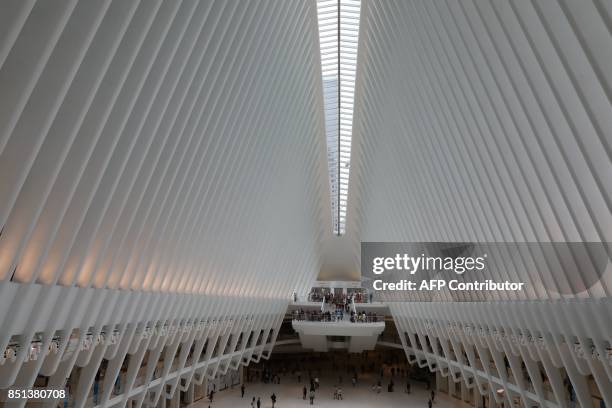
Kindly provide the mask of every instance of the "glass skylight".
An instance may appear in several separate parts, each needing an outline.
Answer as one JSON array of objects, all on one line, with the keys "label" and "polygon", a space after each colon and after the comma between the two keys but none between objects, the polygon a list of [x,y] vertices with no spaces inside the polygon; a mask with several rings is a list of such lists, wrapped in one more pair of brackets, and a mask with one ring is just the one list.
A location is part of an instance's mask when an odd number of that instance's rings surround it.
[{"label": "glass skylight", "polygon": [[360,0],[318,0],[317,5],[319,28],[322,69],[325,118],[329,171],[332,200],[332,216],[334,233],[340,235],[345,233],[350,162],[356,69],[360,8]]}]

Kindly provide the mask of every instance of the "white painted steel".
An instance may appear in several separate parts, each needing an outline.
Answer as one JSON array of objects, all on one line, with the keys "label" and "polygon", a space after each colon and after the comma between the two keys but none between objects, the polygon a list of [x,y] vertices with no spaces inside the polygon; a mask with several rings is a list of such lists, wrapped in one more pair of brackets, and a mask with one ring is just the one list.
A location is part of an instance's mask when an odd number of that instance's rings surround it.
[{"label": "white painted steel", "polygon": [[[293,291],[307,294],[320,268],[320,243],[331,234],[331,224],[316,6],[315,2],[197,0],[147,1],[39,1],[1,2],[0,7],[0,345],[0,389],[31,387],[39,373],[50,377],[50,386],[61,387],[75,367],[81,367],[77,384],[71,384],[75,406],[91,405],[90,390],[103,359],[107,365],[98,406],[124,405],[129,399],[148,406],[184,387],[269,355]],[[110,392],[128,354],[128,370],[119,395]],[[162,356],[164,363],[161,374],[152,370]],[[221,354],[212,356],[214,342],[220,343]]]},{"label": "white painted steel", "polygon": [[[355,264],[359,264],[359,241],[430,242],[612,242],[612,103],[612,35],[612,8],[609,1],[401,0],[363,0],[361,5],[360,38],[346,238],[352,242]],[[521,294],[484,294],[439,292],[435,295],[411,294],[411,302],[389,303],[407,356],[414,362],[465,383],[496,400],[514,406],[513,397],[520,397],[524,406],[567,406],[569,397],[564,380],[571,379],[580,406],[594,406],[591,387],[598,389],[607,406],[612,405],[612,311],[610,303],[612,268],[608,259],[607,271],[598,280],[577,268],[550,280],[535,264],[525,276],[514,276],[511,267],[496,279],[526,281],[531,289]],[[540,372],[544,372],[550,381],[543,385]]]}]

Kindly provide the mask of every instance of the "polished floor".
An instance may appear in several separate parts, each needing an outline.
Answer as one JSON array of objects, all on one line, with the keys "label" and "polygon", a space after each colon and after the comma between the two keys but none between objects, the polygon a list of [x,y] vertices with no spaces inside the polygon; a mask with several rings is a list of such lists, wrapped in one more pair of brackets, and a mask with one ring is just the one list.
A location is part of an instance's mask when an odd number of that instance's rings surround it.
[{"label": "polished floor", "polygon": [[[423,384],[413,383],[411,387],[411,395],[404,392],[405,382],[400,384],[399,379],[395,381],[395,392],[386,392],[386,386],[389,381],[388,377],[383,383],[383,389],[379,394],[372,390],[372,385],[375,381],[370,377],[366,376],[354,387],[345,379],[342,384],[343,400],[335,400],[333,396],[338,377],[332,377],[322,378],[320,387],[316,394],[314,405],[310,405],[308,400],[302,400],[302,389],[306,382],[298,383],[294,376],[281,376],[281,384],[264,384],[259,382],[247,384],[244,398],[241,398],[239,387],[218,392],[211,404],[206,398],[193,404],[190,408],[224,407],[233,408],[245,407],[249,408],[252,398],[261,397],[261,408],[268,408],[272,406],[270,397],[274,392],[277,397],[276,408],[312,407],[325,408],[407,407],[428,407],[429,392]],[[441,393],[436,393],[434,408],[469,407],[470,405]]]}]

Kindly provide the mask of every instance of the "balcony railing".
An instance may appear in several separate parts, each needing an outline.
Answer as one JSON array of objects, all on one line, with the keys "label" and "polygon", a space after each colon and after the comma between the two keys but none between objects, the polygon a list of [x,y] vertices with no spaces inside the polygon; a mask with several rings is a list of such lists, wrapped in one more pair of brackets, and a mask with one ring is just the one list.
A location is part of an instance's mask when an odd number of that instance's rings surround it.
[{"label": "balcony railing", "polygon": [[358,314],[349,314],[345,313],[341,314],[335,313],[307,312],[302,311],[302,312],[297,311],[293,313],[293,320],[296,321],[319,322],[327,322],[334,323],[339,322],[362,323],[380,323],[384,322],[384,315],[368,314],[364,313]]}]

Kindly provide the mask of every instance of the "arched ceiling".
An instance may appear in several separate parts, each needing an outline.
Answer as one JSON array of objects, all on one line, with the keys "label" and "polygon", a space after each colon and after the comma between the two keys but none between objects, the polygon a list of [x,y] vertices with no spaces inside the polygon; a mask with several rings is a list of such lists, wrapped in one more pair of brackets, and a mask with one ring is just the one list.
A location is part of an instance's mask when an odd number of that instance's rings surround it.
[{"label": "arched ceiling", "polygon": [[[611,3],[596,1],[406,1],[366,0],[362,7],[347,233],[353,244],[354,262],[359,263],[359,241],[542,242],[612,242],[612,70]],[[583,270],[571,270],[565,278],[575,292],[592,284]],[[593,286],[586,296],[609,296],[612,285],[611,277]],[[529,296],[545,298],[552,295],[544,290]]]},{"label": "arched ceiling", "polygon": [[8,1],[1,4],[0,72],[0,280],[70,286],[289,298],[294,289],[305,290],[320,269],[320,242],[331,232],[316,7],[312,2],[228,1],[67,1]]}]

